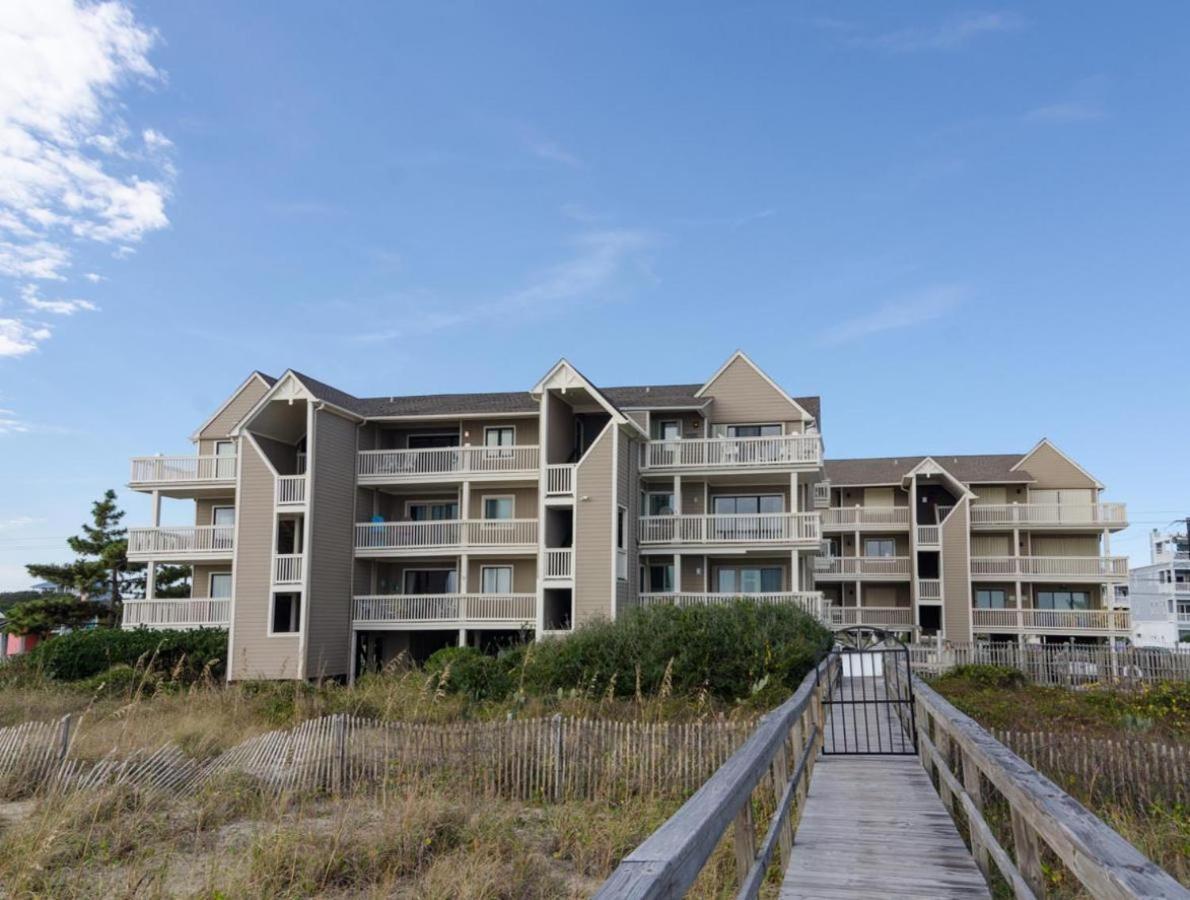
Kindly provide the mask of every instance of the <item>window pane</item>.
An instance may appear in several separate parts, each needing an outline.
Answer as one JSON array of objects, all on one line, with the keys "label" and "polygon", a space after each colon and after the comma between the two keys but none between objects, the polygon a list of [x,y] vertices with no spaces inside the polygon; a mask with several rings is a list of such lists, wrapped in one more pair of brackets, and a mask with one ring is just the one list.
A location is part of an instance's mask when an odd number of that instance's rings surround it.
[{"label": "window pane", "polygon": [[210,584],[210,596],[215,599],[230,598],[231,594],[232,577],[230,573],[220,573],[211,575]]},{"label": "window pane", "polygon": [[670,592],[674,591],[673,566],[672,565],[652,565],[648,567],[648,591],[653,592]]},{"label": "window pane", "polygon": [[212,524],[217,525],[232,525],[235,521],[235,512],[234,507],[214,507],[212,517]]},{"label": "window pane", "polygon": [[484,519],[513,519],[513,502],[512,498],[502,497],[486,497],[484,500]]},{"label": "window pane", "polygon": [[782,569],[778,567],[767,567],[761,570],[761,590],[765,592],[777,592],[782,590]]},{"label": "window pane", "polygon": [[876,539],[870,538],[865,540],[864,547],[864,555],[871,557],[893,557],[895,554],[895,541],[890,539]]},{"label": "window pane", "polygon": [[515,442],[515,429],[511,427],[500,427],[498,428],[490,428],[485,431],[485,445],[490,446],[512,446]]},{"label": "window pane", "polygon": [[672,493],[650,493],[648,496],[648,515],[654,516],[659,515],[670,514],[674,512],[674,497]]},{"label": "window pane", "polygon": [[768,495],[760,498],[760,512],[765,513],[781,513],[783,510],[783,497],[779,495]]},{"label": "window pane", "polygon": [[680,438],[680,428],[678,422],[662,422],[659,429],[660,439],[665,440],[675,440]]},{"label": "window pane", "polygon": [[512,567],[486,567],[482,569],[481,580],[482,584],[481,589],[483,593],[512,593]]},{"label": "window pane", "polygon": [[738,589],[737,574],[735,569],[729,568],[721,568],[717,570],[717,584],[718,592],[723,593],[735,593]]},{"label": "window pane", "polygon": [[714,514],[723,515],[732,514],[736,512],[736,497],[717,496],[712,499],[713,509]]},{"label": "window pane", "polygon": [[748,593],[758,592],[761,588],[761,583],[760,570],[757,568],[744,568],[739,571],[740,585],[741,592]]},{"label": "window pane", "polygon": [[626,545],[626,511],[624,507],[618,507],[617,512],[617,549],[625,549]]},{"label": "window pane", "polygon": [[753,496],[751,497],[739,497],[735,498],[735,510],[737,514],[756,514],[759,510],[759,498]]}]

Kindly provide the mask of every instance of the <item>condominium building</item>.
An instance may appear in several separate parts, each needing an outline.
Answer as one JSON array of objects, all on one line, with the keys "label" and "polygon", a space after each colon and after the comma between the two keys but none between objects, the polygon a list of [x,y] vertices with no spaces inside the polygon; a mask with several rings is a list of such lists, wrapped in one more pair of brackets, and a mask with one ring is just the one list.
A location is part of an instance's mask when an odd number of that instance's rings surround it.
[{"label": "condominium building", "polygon": [[[1100,503],[1101,485],[1046,440],[1023,455],[824,461],[819,397],[790,395],[739,351],[703,383],[598,388],[564,359],[524,392],[358,398],[292,370],[276,379],[254,372],[192,436],[194,456],[134,458],[130,487],[152,495],[153,525],[129,530],[129,559],[150,565],[183,563],[193,566],[191,599],[157,599],[149,577],[145,598],[125,603],[125,627],[228,627],[230,678],[300,678],[353,675],[408,653],[417,658],[454,643],[485,647],[524,635],[546,637],[650,603],[711,604],[743,596],[798,606],[831,625],[870,624],[962,642],[990,634],[1024,639],[1127,636],[1127,611],[1112,612],[1107,597],[1127,575],[1126,562],[1109,555],[1110,534],[1125,525],[1122,505]],[[162,498],[194,503],[194,525],[162,526]]]},{"label": "condominium building", "polygon": [[1163,533],[1155,529],[1150,534],[1150,564],[1133,568],[1130,573],[1128,592],[1132,619],[1133,641],[1137,646],[1171,647],[1190,640],[1190,538],[1182,534]]}]

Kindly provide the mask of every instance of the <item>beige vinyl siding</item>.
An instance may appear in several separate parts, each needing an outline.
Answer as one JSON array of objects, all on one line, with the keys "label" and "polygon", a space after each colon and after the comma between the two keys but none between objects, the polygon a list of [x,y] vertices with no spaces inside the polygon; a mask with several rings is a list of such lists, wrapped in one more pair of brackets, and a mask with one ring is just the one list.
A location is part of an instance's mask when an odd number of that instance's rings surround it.
[{"label": "beige vinyl siding", "polygon": [[1100,538],[1095,535],[1062,535],[1034,534],[1030,537],[1032,556],[1054,556],[1058,557],[1071,556],[1087,556],[1092,557],[1100,555]]},{"label": "beige vinyl siding", "polygon": [[867,507],[889,508],[894,506],[894,490],[890,487],[869,487],[864,489],[863,494],[863,505]]},{"label": "beige vinyl siding", "polygon": [[967,498],[963,497],[942,525],[942,583],[944,600],[942,613],[943,637],[953,641],[972,641],[971,616],[970,570],[968,548],[970,511]]},{"label": "beige vinyl siding", "polygon": [[878,584],[864,583],[861,588],[862,607],[909,607],[911,603],[910,588],[908,584]]},{"label": "beige vinyl siding", "polygon": [[1095,502],[1095,490],[1085,488],[1075,488],[1073,489],[1034,489],[1029,492],[1029,502],[1037,504],[1052,504],[1078,506],[1085,506]]},{"label": "beige vinyl siding", "polygon": [[199,498],[195,500],[195,525],[204,526],[212,524],[213,508],[218,507],[236,507],[234,495],[221,498]]},{"label": "beige vinyl siding", "polygon": [[683,439],[693,439],[710,437],[710,434],[704,434],[703,418],[700,413],[688,410],[676,411],[652,410],[650,414],[650,439],[660,439],[660,431],[661,423],[675,421],[679,423],[679,428]]},{"label": "beige vinyl siding", "polygon": [[[680,558],[681,569],[679,590],[698,593],[707,590],[707,557],[699,555],[685,555]],[[661,563],[672,562],[672,557],[651,557]]]},{"label": "beige vinyl siding", "polygon": [[306,677],[328,677],[347,674],[350,667],[350,650],[355,476],[356,424],[324,409],[314,412],[315,433],[312,452],[307,558],[309,569],[309,590],[306,599]]},{"label": "beige vinyl siding", "polygon": [[1005,557],[1012,556],[1012,537],[1008,534],[972,534],[971,539],[971,555],[975,557]]},{"label": "beige vinyl siding", "polygon": [[300,678],[299,653],[299,638],[297,634],[269,636],[271,570],[273,553],[274,477],[264,459],[248,439],[241,442],[240,481],[233,594],[233,626],[229,656],[229,673],[232,680],[256,678]]},{"label": "beige vinyl siding", "polygon": [[574,626],[578,626],[598,618],[609,618],[613,594],[613,507],[615,496],[613,489],[614,452],[612,432],[616,425],[608,423],[589,448],[576,468],[575,550]]},{"label": "beige vinyl siding", "polygon": [[545,401],[548,405],[547,415],[548,419],[548,431],[545,449],[546,453],[546,462],[550,464],[564,464],[569,462],[569,458],[574,446],[574,409],[564,400],[555,394],[547,391],[545,395]]},{"label": "beige vinyl siding", "polygon": [[221,573],[230,574],[232,570],[227,563],[211,565],[194,565],[192,568],[190,597],[195,598],[210,598],[210,575]]},{"label": "beige vinyl siding", "polygon": [[880,534],[865,531],[860,533],[858,551],[855,542],[853,532],[846,532],[842,533],[843,541],[843,555],[850,556],[864,556],[865,541],[870,540],[894,540],[894,555],[900,557],[910,555],[910,543],[908,534],[904,532]]},{"label": "beige vinyl siding", "polygon": [[203,455],[214,454],[215,440],[226,439],[230,432],[264,395],[269,389],[259,377],[253,377],[236,392],[222,410],[199,433],[199,453]]},{"label": "beige vinyl siding", "polygon": [[626,508],[626,529],[625,542],[627,553],[626,568],[627,580],[617,579],[615,587],[618,610],[624,604],[637,598],[639,591],[639,553],[637,535],[639,517],[641,513],[638,469],[640,444],[621,431],[617,433],[618,459],[616,474],[616,496],[617,504]]},{"label": "beige vinyl siding", "polygon": [[977,495],[972,503],[979,504],[1004,504],[1008,502],[1007,490],[1005,486],[1001,485],[984,485],[973,488],[973,492]]},{"label": "beige vinyl siding", "polygon": [[708,385],[704,395],[712,396],[711,421],[716,424],[725,423],[756,423],[781,422],[801,419],[796,407],[787,400],[751,366],[741,358],[737,357]]},{"label": "beige vinyl siding", "polygon": [[[867,491],[882,489],[880,488],[868,488],[856,487],[843,489],[838,492],[840,505],[845,507],[859,505],[866,505],[865,496]],[[883,489],[892,491],[892,506],[900,507],[907,506],[909,501],[909,493],[899,488],[892,487]]]},{"label": "beige vinyl siding", "polygon": [[472,483],[470,491],[470,503],[468,516],[472,519],[483,519],[484,497],[512,497],[514,509],[513,517],[519,519],[538,519],[538,487],[500,487],[479,483]]},{"label": "beige vinyl siding", "polygon": [[623,411],[626,416],[647,432],[648,432],[650,412],[649,410],[627,410]]},{"label": "beige vinyl siding", "polygon": [[1043,444],[1022,460],[1019,467],[1034,476],[1034,488],[1094,488],[1096,483],[1048,444]]},{"label": "beige vinyl siding", "polygon": [[539,444],[539,420],[536,415],[522,418],[482,419],[470,419],[462,421],[462,441],[463,445],[482,446],[485,440],[485,427],[515,427],[515,444],[519,446],[530,446]]},{"label": "beige vinyl siding", "polygon": [[[501,566],[511,566],[513,570],[512,589],[514,593],[535,593],[537,581],[537,558],[505,557],[473,557],[469,559],[468,574],[468,588],[470,593],[478,593],[482,591],[482,578],[481,571],[484,567]],[[438,567],[442,561],[429,567]]]},{"label": "beige vinyl siding", "polygon": [[[691,481],[683,479],[681,488],[682,492],[681,503],[681,513],[687,515],[701,515],[705,513],[704,504],[706,500],[706,484],[701,481]],[[662,484],[661,490],[670,490],[670,484]]]}]

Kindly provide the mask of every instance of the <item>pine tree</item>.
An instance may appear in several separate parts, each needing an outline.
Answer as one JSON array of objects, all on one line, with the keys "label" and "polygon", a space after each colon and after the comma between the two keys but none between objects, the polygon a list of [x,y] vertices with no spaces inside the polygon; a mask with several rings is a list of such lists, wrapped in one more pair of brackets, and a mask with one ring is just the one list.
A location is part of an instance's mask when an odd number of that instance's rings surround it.
[{"label": "pine tree", "polygon": [[30,564],[25,567],[31,576],[46,580],[64,591],[76,594],[82,602],[87,602],[106,587],[110,594],[109,624],[119,623],[123,588],[129,576],[129,565],[127,559],[127,530],[119,525],[125,514],[117,505],[115,490],[108,489],[101,499],[92,504],[92,523],[82,525],[82,533],[67,539],[68,546],[80,557],[68,564]]}]

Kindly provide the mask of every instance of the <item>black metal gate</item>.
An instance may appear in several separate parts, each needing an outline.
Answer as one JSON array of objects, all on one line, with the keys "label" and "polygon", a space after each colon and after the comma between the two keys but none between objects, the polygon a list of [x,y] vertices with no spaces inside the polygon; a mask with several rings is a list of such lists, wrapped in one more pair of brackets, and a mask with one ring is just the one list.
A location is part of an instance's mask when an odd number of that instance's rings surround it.
[{"label": "black metal gate", "polygon": [[823,693],[824,713],[824,755],[914,755],[917,751],[916,732],[908,648],[889,633],[879,629],[863,627],[853,627],[836,632],[837,663],[828,668],[830,683]]}]

